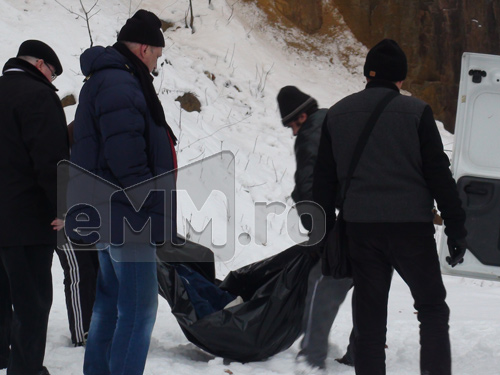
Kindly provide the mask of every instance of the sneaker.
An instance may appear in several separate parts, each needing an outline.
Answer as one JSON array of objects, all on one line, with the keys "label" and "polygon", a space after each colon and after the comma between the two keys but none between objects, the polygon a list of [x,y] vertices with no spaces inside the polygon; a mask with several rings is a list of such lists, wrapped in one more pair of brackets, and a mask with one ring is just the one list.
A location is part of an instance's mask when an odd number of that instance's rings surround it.
[{"label": "sneaker", "polygon": [[307,360],[304,355],[299,355],[296,359],[296,366],[294,372],[295,375],[325,375],[327,374],[325,365],[321,366],[317,366],[313,365],[307,361]]}]

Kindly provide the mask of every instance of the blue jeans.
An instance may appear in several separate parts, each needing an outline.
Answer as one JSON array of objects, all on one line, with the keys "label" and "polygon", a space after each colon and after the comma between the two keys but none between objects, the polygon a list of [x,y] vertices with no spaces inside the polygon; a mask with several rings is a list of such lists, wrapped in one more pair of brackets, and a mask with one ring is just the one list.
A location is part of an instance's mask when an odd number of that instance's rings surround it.
[{"label": "blue jeans", "polygon": [[98,275],[96,295],[85,354],[84,363],[84,375],[139,375],[143,374],[152,332],[156,317],[158,302],[158,288],[156,266],[156,248],[148,244],[133,243],[118,247],[110,246],[106,249],[99,251],[99,257],[100,267]]}]

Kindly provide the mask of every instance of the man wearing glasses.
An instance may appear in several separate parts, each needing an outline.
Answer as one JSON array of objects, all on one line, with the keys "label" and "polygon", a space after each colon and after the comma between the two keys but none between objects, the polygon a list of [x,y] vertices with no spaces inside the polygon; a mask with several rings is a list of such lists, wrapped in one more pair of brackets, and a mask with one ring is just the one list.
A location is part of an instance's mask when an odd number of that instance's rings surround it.
[{"label": "man wearing glasses", "polygon": [[7,368],[8,375],[45,375],[50,374],[43,365],[49,312],[52,304],[52,289],[51,268],[53,251],[56,245],[56,234],[55,227],[56,210],[57,162],[69,157],[68,136],[65,117],[56,89],[51,82],[62,73],[62,67],[56,54],[47,44],[36,40],[27,40],[21,44],[17,57],[9,59],[3,69],[3,75],[0,79],[0,172],[2,176],[0,182],[0,368]]}]

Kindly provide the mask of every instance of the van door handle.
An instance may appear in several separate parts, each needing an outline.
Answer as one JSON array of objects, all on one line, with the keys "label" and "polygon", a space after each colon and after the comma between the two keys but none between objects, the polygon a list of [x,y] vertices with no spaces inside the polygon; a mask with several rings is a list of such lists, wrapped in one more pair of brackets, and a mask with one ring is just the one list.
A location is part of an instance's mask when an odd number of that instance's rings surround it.
[{"label": "van door handle", "polygon": [[488,194],[488,190],[483,188],[475,187],[471,185],[468,185],[464,187],[464,191],[468,194],[482,195],[486,195]]}]

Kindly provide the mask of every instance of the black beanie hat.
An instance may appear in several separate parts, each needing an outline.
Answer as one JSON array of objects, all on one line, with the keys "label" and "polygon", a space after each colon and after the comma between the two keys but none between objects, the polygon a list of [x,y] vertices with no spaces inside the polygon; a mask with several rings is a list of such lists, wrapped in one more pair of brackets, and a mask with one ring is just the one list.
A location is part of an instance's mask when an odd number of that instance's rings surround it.
[{"label": "black beanie hat", "polygon": [[296,117],[302,113],[306,112],[312,108],[317,107],[317,103],[315,99],[299,90],[296,86],[285,86],[279,91],[277,99],[284,127],[289,123],[295,120]]},{"label": "black beanie hat", "polygon": [[44,60],[47,63],[51,65],[55,68],[55,74],[60,75],[63,70],[60,62],[56,54],[52,48],[43,42],[36,40],[26,40],[20,45],[19,50],[16,57],[25,56],[29,56]]},{"label": "black beanie hat", "polygon": [[395,41],[390,39],[384,39],[376,45],[368,52],[364,68],[364,76],[373,79],[382,79],[394,82],[402,81],[406,78],[407,72],[407,59],[405,53]]},{"label": "black beanie hat", "polygon": [[165,47],[165,42],[163,34],[161,30],[161,20],[153,13],[143,9],[139,9],[130,19],[128,19],[120,31],[118,36],[117,41],[125,41],[138,43],[158,47]]}]

